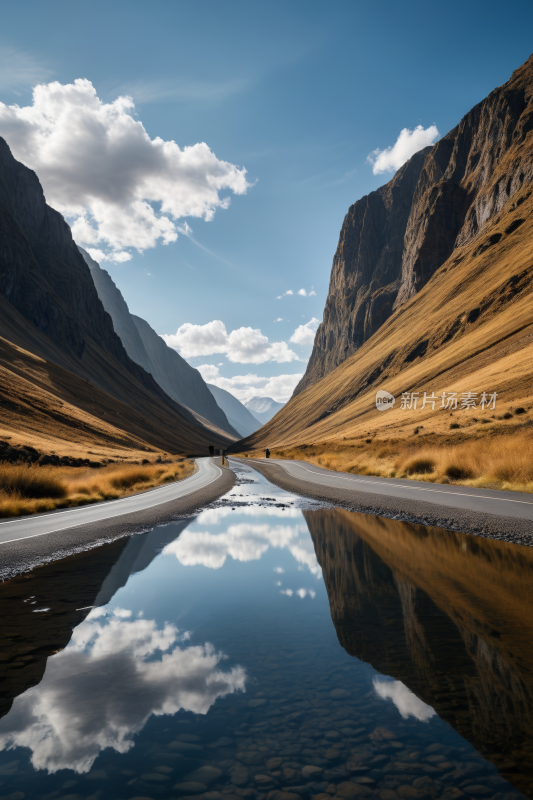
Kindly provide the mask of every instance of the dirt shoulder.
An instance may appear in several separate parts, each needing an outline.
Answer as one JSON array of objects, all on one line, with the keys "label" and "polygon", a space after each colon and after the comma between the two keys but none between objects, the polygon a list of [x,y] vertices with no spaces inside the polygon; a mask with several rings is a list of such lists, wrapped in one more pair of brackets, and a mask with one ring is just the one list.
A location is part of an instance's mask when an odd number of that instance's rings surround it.
[{"label": "dirt shoulder", "polygon": [[88,523],[63,530],[0,545],[0,580],[5,580],[17,574],[30,571],[37,566],[113,541],[124,536],[145,532],[158,525],[163,525],[178,519],[191,516],[229,491],[236,484],[236,475],[226,466],[221,466],[219,458],[217,464],[222,470],[221,476],[203,488],[183,497],[137,512],[92,523]]},{"label": "dirt shoulder", "polygon": [[242,459],[276,485],[287,491],[353,511],[406,521],[463,532],[468,534],[533,546],[533,533],[531,529],[531,521],[442,506],[431,503],[368,493],[363,490],[335,488],[324,486],[295,478],[277,464],[268,464],[250,459]]}]

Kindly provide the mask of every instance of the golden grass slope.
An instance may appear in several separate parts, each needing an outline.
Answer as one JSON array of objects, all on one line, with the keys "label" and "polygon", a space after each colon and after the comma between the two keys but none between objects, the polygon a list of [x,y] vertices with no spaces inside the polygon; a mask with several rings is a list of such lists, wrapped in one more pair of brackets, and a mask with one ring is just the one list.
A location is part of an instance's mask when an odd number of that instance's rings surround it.
[{"label": "golden grass slope", "polygon": [[84,505],[104,500],[115,499],[147,490],[166,483],[184,479],[195,471],[194,461],[180,459],[172,464],[110,464],[98,470],[63,467],[42,467],[35,465],[0,463],[0,517],[12,517],[61,508]]},{"label": "golden grass slope", "polygon": [[[374,445],[399,442],[413,450],[423,447],[438,450],[441,444],[457,445],[471,439],[505,436],[509,423],[497,419],[521,406],[527,411],[510,428],[519,435],[519,450],[531,453],[533,429],[530,412],[533,405],[533,194],[524,186],[474,241],[456,249],[421,291],[404,305],[350,358],[328,376],[293,399],[265,426],[236,446],[242,452],[254,452],[263,449],[298,448],[300,457],[305,458],[305,445],[328,447],[332,453],[347,440],[371,441]],[[420,408],[424,393],[468,392],[498,394],[495,410],[459,409]],[[385,389],[397,398],[394,408],[382,413],[375,408],[376,390]],[[420,394],[417,408],[400,408],[400,396],[412,392]],[[528,142],[533,143],[533,133],[529,133]]]}]

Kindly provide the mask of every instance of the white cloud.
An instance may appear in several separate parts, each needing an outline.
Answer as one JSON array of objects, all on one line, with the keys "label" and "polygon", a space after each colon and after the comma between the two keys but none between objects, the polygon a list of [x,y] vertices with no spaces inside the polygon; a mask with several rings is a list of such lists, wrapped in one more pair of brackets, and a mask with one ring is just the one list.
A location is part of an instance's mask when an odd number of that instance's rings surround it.
[{"label": "white cloud", "polygon": [[[321,569],[317,561],[312,542],[308,537],[301,539],[299,534],[307,532],[307,528],[299,525],[274,525],[243,522],[230,525],[225,532],[213,533],[191,529],[183,531],[179,538],[165,547],[163,553],[175,555],[183,566],[202,566],[213,569],[220,569],[229,557],[241,562],[257,561],[271,548],[287,549],[299,564],[307,568],[317,579],[321,578]],[[280,568],[275,568],[274,572],[279,573]]]},{"label": "white cloud", "polygon": [[316,296],[316,292],[312,289],[308,294],[309,297],[314,296]]},{"label": "white cloud", "polygon": [[317,318],[313,317],[310,321],[297,327],[290,339],[291,342],[304,346],[305,345],[312,345],[315,337],[316,331],[320,322]]},{"label": "white cloud", "polygon": [[374,678],[373,685],[379,697],[383,699],[391,699],[404,719],[412,716],[421,721],[427,721],[435,715],[435,710],[421,700],[406,686],[401,682],[396,680],[392,681],[384,681]]},{"label": "white cloud", "polygon": [[304,297],[307,297],[307,291],[303,288],[298,291],[298,295],[300,295]]},{"label": "white cloud", "polygon": [[275,322],[279,322],[283,321],[283,318],[279,317],[275,320]]},{"label": "white cloud", "polygon": [[423,148],[432,144],[439,135],[438,128],[434,124],[425,129],[420,124],[413,130],[406,128],[402,129],[395,144],[383,150],[377,149],[370,153],[366,161],[373,165],[373,171],[374,175],[397,170],[417,152]]},{"label": "white cloud", "polygon": [[300,588],[296,593],[301,599],[303,599],[307,596],[309,596],[313,600],[316,596],[316,591],[311,589]]},{"label": "white cloud", "polygon": [[132,259],[132,255],[126,251],[113,251],[109,253],[106,253],[100,249],[87,248],[87,250],[93,259],[99,263],[108,261],[114,263],[123,263]]},{"label": "white cloud", "polygon": [[289,589],[283,589],[285,590],[280,590],[280,594],[285,595],[290,597],[294,594],[293,590]]},{"label": "white cloud", "polygon": [[302,378],[302,373],[286,374],[270,377],[264,377],[254,374],[240,375],[229,378],[221,376],[218,368],[213,365],[207,364],[196,367],[205,380],[229,392],[243,403],[255,396],[266,396],[283,403],[289,400],[296,386]]},{"label": "white cloud", "polygon": [[270,342],[267,336],[263,335],[260,329],[254,329],[250,327],[243,327],[233,330],[228,334],[224,323],[219,320],[214,320],[204,325],[196,325],[189,323],[183,323],[175,334],[161,336],[167,345],[179,351],[182,356],[186,358],[224,353],[230,362],[237,363],[248,363],[259,364],[271,361],[282,363],[299,360],[298,355],[287,346],[286,342]]},{"label": "white cloud", "polygon": [[154,621],[140,619],[132,620],[119,616],[106,617],[99,608],[74,630],[71,642],[64,651],[48,659],[45,674],[40,684],[16,698],[10,711],[0,722],[0,748],[25,747],[32,751],[31,760],[34,769],[46,769],[51,773],[66,768],[83,774],[89,771],[100,752],[109,747],[120,753],[128,752],[134,745],[134,736],[144,727],[150,716],[171,715],[182,709],[205,715],[217,698],[245,689],[246,673],[240,666],[224,672],[218,668],[224,656],[208,644],[183,648],[178,645],[188,637],[168,622],[159,630]]},{"label": "white cloud", "polygon": [[287,291],[277,297],[277,299],[280,299],[285,296],[290,296],[294,294],[293,290],[287,290]]},{"label": "white cloud", "polygon": [[[197,521],[197,525],[217,525],[225,518],[233,513],[232,509],[228,507],[218,507],[220,508],[207,509],[199,514]],[[271,507],[269,508],[261,507],[261,516],[268,516],[288,518],[299,518],[301,513],[298,508],[281,508]],[[258,510],[256,505],[247,506],[239,508],[239,515],[257,516]],[[257,495],[257,502],[262,500],[261,496]]]},{"label": "white cloud", "polygon": [[73,84],[63,85],[58,82],[37,85],[33,92],[33,105],[24,107],[0,103],[0,134],[6,138],[15,157],[37,172],[48,202],[67,217],[74,218],[72,228],[75,241],[86,246],[108,245],[112,252],[122,253],[125,247],[141,251],[177,240],[177,219],[189,216],[211,220],[218,208],[228,208],[230,196],[220,194],[225,190],[244,195],[250,185],[246,179],[246,170],[218,159],[204,142],[180,148],[176,142],[150,138],[143,125],[134,115],[134,103],[130,97],[122,96],[110,103],[102,103],[89,79],[77,79]]}]

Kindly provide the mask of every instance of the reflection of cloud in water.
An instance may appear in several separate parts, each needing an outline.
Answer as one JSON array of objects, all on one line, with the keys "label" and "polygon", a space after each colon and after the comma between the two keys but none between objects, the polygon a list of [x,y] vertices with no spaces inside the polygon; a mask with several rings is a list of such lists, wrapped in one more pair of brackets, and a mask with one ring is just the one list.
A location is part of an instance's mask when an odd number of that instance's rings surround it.
[{"label": "reflection of cloud in water", "polygon": [[[256,517],[257,515],[279,517],[294,519],[301,517],[301,511],[296,508],[259,507],[256,505],[250,505],[252,506],[238,507],[238,515],[252,516]],[[230,507],[225,507],[221,508],[207,509],[200,513],[197,519],[197,524],[206,525],[214,525],[219,524],[222,520],[228,516],[237,513]]]},{"label": "reflection of cloud in water", "polygon": [[391,699],[401,715],[405,719],[412,716],[421,721],[427,721],[435,715],[435,710],[421,700],[406,686],[400,681],[384,681],[374,678],[373,685],[376,692],[383,699]]},{"label": "reflection of cloud in water", "polygon": [[297,592],[298,596],[303,599],[307,596],[309,596],[313,600],[316,596],[316,591],[315,591],[311,589],[300,588]]},{"label": "reflection of cloud in water", "polygon": [[[246,673],[240,666],[223,673],[218,667],[223,655],[209,645],[178,647],[188,636],[169,623],[159,630],[154,621],[142,619],[129,620],[121,610],[109,619],[102,609],[96,609],[74,630],[71,642],[65,650],[49,659],[44,677],[40,684],[16,698],[10,711],[0,722],[0,749],[22,746],[32,749],[32,763],[35,769],[46,769],[50,772],[68,768],[80,773],[88,772],[101,750],[109,746],[123,754],[133,746],[133,736],[142,729],[151,715],[174,714],[181,709],[205,714],[217,698],[245,688]],[[152,660],[159,650],[160,659]]]},{"label": "reflection of cloud in water", "polygon": [[280,591],[280,594],[285,595],[291,597],[293,594],[293,590],[291,589],[285,589]]},{"label": "reflection of cloud in water", "polygon": [[246,562],[259,559],[270,547],[287,548],[296,561],[308,568],[317,578],[321,578],[321,569],[316,559],[312,542],[309,536],[299,538],[302,533],[307,533],[307,528],[302,525],[277,525],[245,523],[238,523],[229,526],[225,532],[216,533],[188,530],[184,531],[179,538],[165,547],[164,554],[174,554],[183,566],[193,566],[200,565],[214,569],[221,568],[229,555],[236,561]]}]

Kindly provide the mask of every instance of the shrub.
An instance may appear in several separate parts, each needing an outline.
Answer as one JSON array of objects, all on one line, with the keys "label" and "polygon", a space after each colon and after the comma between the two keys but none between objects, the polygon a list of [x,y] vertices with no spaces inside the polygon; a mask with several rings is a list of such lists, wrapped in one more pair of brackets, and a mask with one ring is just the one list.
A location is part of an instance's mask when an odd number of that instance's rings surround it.
[{"label": "shrub", "polygon": [[445,476],[453,480],[463,480],[471,478],[473,474],[471,470],[464,466],[459,466],[455,464],[451,464],[446,467],[445,472]]},{"label": "shrub", "polygon": [[507,412],[503,415],[502,419],[507,420],[512,418],[512,414],[510,412]]},{"label": "shrub", "polygon": [[435,467],[435,464],[433,460],[427,457],[416,457],[406,464],[404,468],[406,473],[409,475],[416,474],[428,474],[434,471]]},{"label": "shrub", "polygon": [[139,468],[137,469],[124,469],[111,477],[110,482],[112,486],[118,489],[126,489],[131,487],[138,483],[149,482],[153,476],[151,474],[148,470]]},{"label": "shrub", "polygon": [[450,424],[450,429],[459,429],[460,427],[459,423],[458,423],[455,422]]},{"label": "shrub", "polygon": [[22,498],[32,499],[49,498],[61,499],[67,496],[67,490],[63,482],[53,475],[48,469],[31,465],[15,465],[4,463],[0,465],[0,490],[10,495],[18,494]]},{"label": "shrub", "polygon": [[520,407],[515,410],[515,415],[521,415],[526,413],[526,409],[524,407]]}]

